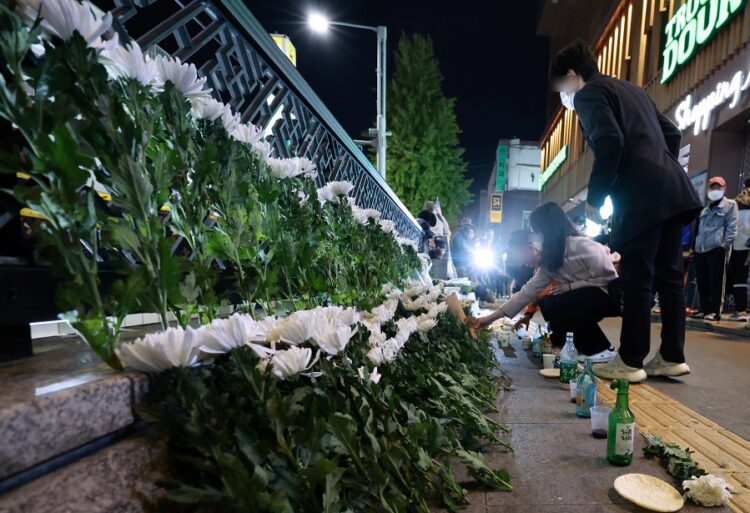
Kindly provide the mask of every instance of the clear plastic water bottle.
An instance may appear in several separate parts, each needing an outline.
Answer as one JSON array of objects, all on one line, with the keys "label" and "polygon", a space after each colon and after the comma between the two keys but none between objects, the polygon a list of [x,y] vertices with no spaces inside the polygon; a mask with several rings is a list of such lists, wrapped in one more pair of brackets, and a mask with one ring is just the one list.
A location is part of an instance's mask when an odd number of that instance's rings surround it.
[{"label": "clear plastic water bottle", "polygon": [[584,418],[591,418],[590,408],[596,405],[596,396],[597,392],[596,381],[592,369],[592,358],[586,358],[583,373],[577,378],[576,395],[576,416]]},{"label": "clear plastic water bottle", "polygon": [[578,354],[574,344],[574,338],[573,333],[568,332],[566,335],[566,342],[560,355],[560,384],[561,388],[568,389],[570,388],[570,381],[576,379],[578,362],[577,363]]}]

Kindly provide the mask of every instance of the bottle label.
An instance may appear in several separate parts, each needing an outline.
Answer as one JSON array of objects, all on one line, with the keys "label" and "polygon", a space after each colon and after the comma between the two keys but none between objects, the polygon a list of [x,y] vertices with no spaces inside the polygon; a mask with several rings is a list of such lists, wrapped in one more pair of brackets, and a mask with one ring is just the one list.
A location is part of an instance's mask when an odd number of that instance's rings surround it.
[{"label": "bottle label", "polygon": [[616,425],[615,436],[615,455],[633,455],[635,427],[634,423],[623,424],[619,423]]},{"label": "bottle label", "polygon": [[577,376],[577,362],[562,361],[560,365],[560,383],[570,383],[571,380],[575,380]]}]

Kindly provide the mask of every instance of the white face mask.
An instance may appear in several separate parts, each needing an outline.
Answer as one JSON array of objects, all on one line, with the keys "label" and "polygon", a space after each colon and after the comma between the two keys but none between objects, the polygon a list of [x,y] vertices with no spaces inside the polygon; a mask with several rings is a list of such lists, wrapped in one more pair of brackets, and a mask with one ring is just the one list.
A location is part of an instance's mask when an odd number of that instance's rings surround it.
[{"label": "white face mask", "polygon": [[564,107],[569,110],[575,110],[574,104],[574,100],[575,92],[571,93],[563,92],[565,91],[560,91],[561,102]]},{"label": "white face mask", "polygon": [[712,201],[716,201],[722,199],[724,195],[724,191],[719,189],[714,189],[709,191],[707,195],[710,200]]}]

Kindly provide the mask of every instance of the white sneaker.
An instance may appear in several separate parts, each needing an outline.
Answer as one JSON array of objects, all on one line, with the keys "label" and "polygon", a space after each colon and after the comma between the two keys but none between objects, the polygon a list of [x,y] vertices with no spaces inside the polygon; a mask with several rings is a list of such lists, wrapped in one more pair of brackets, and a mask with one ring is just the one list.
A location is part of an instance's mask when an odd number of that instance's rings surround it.
[{"label": "white sneaker", "polygon": [[647,379],[647,375],[644,369],[632,367],[625,364],[622,360],[619,354],[610,362],[596,365],[593,366],[593,373],[598,377],[606,379],[622,379],[632,383],[637,383]]},{"label": "white sneaker", "polygon": [[648,376],[666,376],[673,377],[682,376],[690,373],[691,371],[689,367],[686,363],[674,363],[664,360],[659,353],[649,362],[644,367],[644,368]]},{"label": "white sneaker", "polygon": [[606,363],[612,361],[616,357],[617,353],[612,347],[603,351],[589,356],[585,355],[579,355],[578,361],[584,363],[586,358],[591,358],[593,363]]},{"label": "white sneaker", "polygon": [[747,312],[737,312],[737,313],[730,317],[729,319],[730,321],[741,322],[747,322],[748,320],[748,316]]},{"label": "white sneaker", "polygon": [[715,321],[719,322],[721,319],[720,315],[715,313],[711,313],[706,315],[705,315],[704,319],[708,321]]}]

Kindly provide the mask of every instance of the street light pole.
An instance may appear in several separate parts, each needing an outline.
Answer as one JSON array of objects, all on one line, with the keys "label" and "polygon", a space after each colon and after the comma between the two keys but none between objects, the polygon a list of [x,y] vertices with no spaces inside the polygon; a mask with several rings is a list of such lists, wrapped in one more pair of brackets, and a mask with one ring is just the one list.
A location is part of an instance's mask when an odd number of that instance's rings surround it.
[{"label": "street light pole", "polygon": [[387,142],[386,121],[386,92],[387,88],[386,79],[387,31],[386,27],[382,26],[377,26],[377,43],[378,47],[377,66],[377,158],[376,162],[378,171],[383,179],[386,180],[386,146]]},{"label": "street light pole", "polygon": [[387,43],[387,28],[383,26],[369,26],[328,20],[320,14],[312,14],[309,19],[310,26],[317,32],[325,32],[329,26],[337,26],[374,31],[377,35],[377,61],[376,74],[377,78],[376,89],[376,127],[375,131],[376,165],[378,172],[385,181],[386,175],[386,157],[387,139],[386,118],[386,91],[387,87],[386,78]]}]

